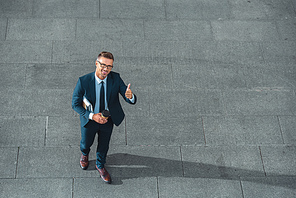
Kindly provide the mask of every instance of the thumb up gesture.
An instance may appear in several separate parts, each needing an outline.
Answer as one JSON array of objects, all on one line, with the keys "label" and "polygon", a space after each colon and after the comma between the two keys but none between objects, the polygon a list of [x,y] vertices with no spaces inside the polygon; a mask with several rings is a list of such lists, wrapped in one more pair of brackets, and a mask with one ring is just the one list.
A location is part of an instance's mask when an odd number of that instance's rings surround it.
[{"label": "thumb up gesture", "polygon": [[133,94],[130,88],[131,84],[129,83],[126,90],[125,95],[128,99],[132,99],[133,95]]}]

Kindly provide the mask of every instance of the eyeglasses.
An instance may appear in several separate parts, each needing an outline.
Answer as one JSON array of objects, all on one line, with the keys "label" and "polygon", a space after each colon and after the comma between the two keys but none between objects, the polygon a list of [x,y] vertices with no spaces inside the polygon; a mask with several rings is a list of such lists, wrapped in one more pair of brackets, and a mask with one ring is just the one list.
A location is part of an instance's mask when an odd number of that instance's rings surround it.
[{"label": "eyeglasses", "polygon": [[106,69],[111,69],[114,67],[112,65],[108,65],[101,63],[97,58],[97,62],[100,64],[103,69],[108,68]]}]

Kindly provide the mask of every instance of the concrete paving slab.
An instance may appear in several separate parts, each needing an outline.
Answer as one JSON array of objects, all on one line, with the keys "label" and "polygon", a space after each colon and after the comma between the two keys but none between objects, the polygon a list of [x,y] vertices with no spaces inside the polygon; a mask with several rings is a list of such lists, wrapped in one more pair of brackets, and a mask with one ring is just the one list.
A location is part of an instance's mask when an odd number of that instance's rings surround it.
[{"label": "concrete paving slab", "polygon": [[33,8],[33,16],[37,18],[74,18],[99,17],[99,2],[95,0],[76,1],[66,0],[62,1],[56,0],[49,1],[43,0],[39,0],[41,1],[34,1]]},{"label": "concrete paving slab", "polygon": [[238,21],[233,20],[229,21],[213,21],[212,20],[211,25],[213,28],[213,34],[215,39],[218,40],[227,40],[248,41],[270,41],[279,40],[280,38],[277,32],[276,24],[272,22],[258,21]]},{"label": "concrete paving slab", "polygon": [[[78,146],[80,145],[81,135],[80,122],[79,117],[70,117],[72,118],[66,117],[56,117],[50,116],[48,119],[48,125],[46,133],[46,146],[51,146],[49,147],[58,146],[56,147],[65,146]],[[126,145],[126,143],[125,124],[123,123],[118,127],[114,127],[110,145]],[[94,145],[96,145],[96,141],[95,139]]]},{"label": "concrete paving slab", "polygon": [[264,10],[268,18],[275,19],[282,19],[291,18],[295,18],[296,14],[294,8],[292,4],[293,0],[288,0],[280,2],[276,0],[272,0],[270,1],[266,0],[262,1],[264,2],[265,9]]},{"label": "concrete paving slab", "polygon": [[182,146],[182,157],[184,172],[185,177],[196,178],[206,178],[229,179],[237,179],[240,177],[264,177],[264,173],[263,166],[261,159],[259,148],[255,146],[212,146],[208,147],[194,146]]},{"label": "concrete paving slab", "polygon": [[0,77],[0,83],[2,88],[9,89],[24,89],[26,75],[23,74],[26,74],[26,64],[0,64],[0,72],[1,70]]},{"label": "concrete paving slab", "polygon": [[[296,33],[296,28],[295,17],[294,19],[284,20],[280,20],[276,22],[278,29],[280,35],[282,40],[295,41],[296,39],[295,37]],[[296,2],[295,5],[296,7]]]},{"label": "concrete paving slab", "polygon": [[33,0],[24,1],[20,0],[2,0],[0,3],[1,12],[0,13],[0,17],[7,17],[11,18],[22,17],[30,17],[32,16],[33,4]]},{"label": "concrete paving slab", "polygon": [[[134,41],[136,42],[123,42],[122,45],[124,51],[121,52],[119,56],[128,58],[129,57],[137,57],[135,61],[140,58],[140,60],[144,58],[149,58],[150,63],[154,63],[160,65],[158,59],[163,60],[169,63],[181,62],[184,63],[184,59],[196,59],[200,62],[208,62],[212,61],[213,57],[214,56],[210,53],[214,53],[217,48],[214,42],[208,41],[195,41],[197,42],[189,41],[191,42],[185,41],[146,41],[140,42]],[[141,60],[141,64],[143,64]]]},{"label": "concrete paving slab", "polygon": [[52,43],[48,41],[0,41],[0,54],[2,55],[1,59],[1,63],[45,63],[43,62],[50,63],[51,61],[52,47]]},{"label": "concrete paving slab", "polygon": [[42,197],[46,198],[59,197],[71,198],[72,190],[72,186],[73,180],[72,178],[64,179],[61,178],[57,179],[58,178],[52,179],[45,178],[43,179],[0,179],[0,197],[8,197],[12,198],[23,197]]},{"label": "concrete paving slab", "polygon": [[169,178],[159,177],[159,197],[164,198],[178,198],[201,197],[234,197],[236,198],[243,197],[242,192],[239,181],[231,180],[214,179],[202,178]]},{"label": "concrete paving slab", "polygon": [[83,170],[80,168],[79,161],[81,154],[79,147],[25,147],[21,147],[19,152],[18,167],[17,178],[58,178],[81,177],[98,177],[99,173],[95,169],[95,153],[91,151],[89,158],[90,164],[87,170]]},{"label": "concrete paving slab", "polygon": [[231,6],[231,15],[234,19],[241,20],[243,19],[250,20],[269,19],[268,18],[266,11],[266,5],[267,1],[255,0],[250,1],[236,0],[231,0],[233,1],[229,1],[229,2]]},{"label": "concrete paving slab", "polygon": [[198,88],[201,89],[231,89],[246,88],[246,77],[243,72],[245,67],[236,65],[226,64],[211,64],[197,63],[197,65],[185,64],[187,65],[175,64],[172,65],[173,75],[173,86],[179,89],[186,89],[186,90]]},{"label": "concrete paving slab", "polygon": [[206,52],[210,54],[208,54],[215,63],[234,64],[254,64],[263,63],[264,60],[263,57],[262,51],[258,42],[250,42],[244,41],[246,42],[238,41],[221,41],[216,43],[214,48],[211,48],[211,50]]},{"label": "concrete paving slab", "polygon": [[280,19],[293,18],[295,17],[295,13],[293,10],[293,0],[291,1],[289,0],[281,2],[274,0],[270,1],[266,0],[253,0],[251,1],[236,0],[232,1],[228,1],[231,5],[232,16],[236,19],[255,19],[253,20],[260,19]]},{"label": "concrete paving slab", "polygon": [[[3,178],[15,178],[17,169],[18,152],[18,148],[14,147],[7,147],[3,148],[1,144],[0,152],[1,150],[0,168],[2,170],[0,173],[0,184],[2,179]],[[1,137],[3,137],[2,134]],[[1,184],[0,186],[2,186]],[[1,190],[0,192],[2,192]]]},{"label": "concrete paving slab", "polygon": [[294,115],[296,106],[295,101],[295,95],[292,90],[285,89],[283,90],[273,90],[262,88],[258,88],[250,90],[240,90],[224,91],[223,96],[226,108],[227,114],[232,115]]},{"label": "concrete paving slab", "polygon": [[204,145],[205,143],[202,122],[201,118],[196,116],[182,116],[160,117],[156,115],[151,117],[139,117],[131,119],[127,123],[127,144],[130,145],[196,145],[194,144]]},{"label": "concrete paving slab", "polygon": [[22,110],[21,111],[22,115],[43,116],[59,116],[63,115],[66,116],[73,115],[74,112],[71,107],[71,102],[72,98],[73,90],[65,89],[43,89],[45,90],[37,89],[38,90],[31,89],[27,89],[26,91],[25,89],[23,96],[24,104],[20,106]]},{"label": "concrete paving slab", "polygon": [[256,88],[262,88],[274,90],[279,90],[287,88],[295,89],[294,88],[296,84],[296,70],[295,66],[287,64],[288,65],[284,64],[268,63],[270,64],[265,64],[259,65],[256,67],[248,67],[244,68],[243,72],[246,79],[247,87],[251,89]]},{"label": "concrete paving slab", "polygon": [[123,1],[118,0],[114,1],[111,2],[106,0],[102,0],[100,3],[100,18],[105,19],[159,19],[164,19],[165,17],[165,1],[163,0],[155,0],[147,2],[146,1],[142,1],[136,2],[131,0]]},{"label": "concrete paving slab", "polygon": [[295,145],[296,143],[296,136],[295,132],[296,124],[296,117],[294,116],[279,116],[279,120],[283,137],[284,143],[286,144]]},{"label": "concrete paving slab", "polygon": [[17,115],[21,115],[21,107],[22,107],[24,103],[23,98],[23,90],[21,89],[10,89],[2,88],[1,86],[0,91],[2,93],[6,93],[0,95],[0,99],[2,108],[1,107],[0,114],[2,116],[8,116],[6,115],[12,116]]},{"label": "concrete paving slab", "polygon": [[105,39],[105,38],[116,41],[121,40],[133,40],[131,41],[140,40],[144,40],[144,24],[143,20],[104,20],[90,19],[92,20],[86,19],[77,19],[77,28],[76,39],[81,40],[87,40],[92,41]]},{"label": "concrete paving slab", "polygon": [[167,177],[182,177],[183,175],[182,165],[181,158],[180,147],[174,146],[118,146],[114,147],[110,147],[109,154],[108,152],[106,167],[110,173],[114,177],[118,177],[117,183],[121,180],[136,178],[146,178],[162,176]]},{"label": "concrete paving slab", "polygon": [[[273,197],[282,198],[291,198],[296,196],[296,178],[294,177],[269,177],[265,178],[247,178],[249,179],[243,178],[242,181],[242,187],[244,194],[244,198],[258,197],[267,198]],[[253,180],[251,181],[243,181],[245,180]]]},{"label": "concrete paving slab", "polygon": [[[104,38],[101,38],[103,41],[80,41],[80,40],[76,42],[68,41],[54,41],[53,44],[52,62],[55,63],[83,63],[94,64],[95,60],[100,52],[103,51],[111,51],[114,55],[114,56],[122,54],[123,49],[122,47],[122,43],[119,41],[113,41],[107,40],[104,41]],[[98,45],[99,47],[100,50],[98,50]]]},{"label": "concrete paving slab", "polygon": [[202,11],[204,20],[205,19],[226,19],[230,17],[231,16],[230,14],[231,8],[228,0],[212,0],[214,1],[201,0],[203,4]]},{"label": "concrete paving slab", "polygon": [[15,146],[13,147],[22,146],[43,146],[44,144],[45,138],[46,118],[44,117],[18,117],[20,116],[14,117],[8,117],[0,116],[0,126],[1,124],[0,132],[1,136],[0,145],[3,146]]},{"label": "concrete paving slab", "polygon": [[119,62],[117,67],[120,73],[121,78],[125,81],[126,84],[131,83],[131,88],[135,88],[136,90],[134,91],[142,90],[153,89],[154,87],[167,89],[171,89],[172,87],[173,80],[172,79],[172,70],[171,65],[161,64],[159,65],[147,63],[147,64],[141,63],[143,64],[122,64]]},{"label": "concrete paving slab", "polygon": [[166,7],[167,19],[171,20],[186,19],[194,20],[199,19],[203,19],[202,9],[203,7],[202,1],[200,1],[186,0],[182,2],[176,0],[174,1],[167,1],[166,3]]},{"label": "concrete paving slab", "polygon": [[283,144],[283,141],[279,124],[277,116],[228,116],[226,117],[203,117],[203,123],[205,136],[207,145],[250,145]]},{"label": "concrete paving slab", "polygon": [[180,2],[181,1],[170,1],[166,2],[166,7],[167,19],[174,20],[183,19],[187,20],[210,19],[229,18],[230,14],[230,8],[228,3],[229,2],[224,0],[220,1],[215,0],[215,1],[198,0],[196,1],[192,0],[188,0]]},{"label": "concrete paving slab", "polygon": [[119,197],[139,197],[156,198],[158,197],[157,182],[157,178],[152,177],[150,178],[146,178],[126,179],[119,185],[117,178],[113,178],[113,182],[111,185],[107,185],[99,178],[75,178],[74,183],[74,187],[73,198],[82,197],[86,196],[89,197],[104,197],[108,198]]},{"label": "concrete paving slab", "polygon": [[26,80],[25,87],[28,89],[68,89],[73,91],[75,87],[79,77],[91,72],[95,71],[95,67],[94,63],[92,64],[52,64],[49,63],[45,64],[28,64],[26,71]]},{"label": "concrete paving slab", "polygon": [[121,98],[120,100],[122,107],[124,110],[126,117],[126,123],[129,123],[131,119],[137,119],[137,117],[151,116],[152,114],[150,113],[152,113],[150,109],[151,104],[150,89],[146,89],[139,87],[138,89],[137,84],[133,84],[133,82],[131,81],[126,81],[126,83],[131,82],[131,90],[135,93],[137,97],[137,101],[135,105],[131,105],[127,103]]},{"label": "concrete paving slab", "polygon": [[[2,0],[0,4],[0,73],[1,129],[21,131],[21,135],[13,138],[14,133],[3,136],[8,140],[0,144],[1,157],[0,168],[7,171],[0,175],[6,186],[4,196],[35,196],[41,194],[57,197],[78,197],[83,193],[98,198],[98,190],[105,189],[107,196],[143,197],[142,191],[149,197],[223,196],[234,197],[278,196],[295,197],[295,166],[294,131],[296,100],[296,61],[294,32],[296,12],[295,0],[217,0],[151,1],[147,2],[94,0],[76,1],[41,0],[37,1]],[[72,93],[79,76],[93,71],[95,58],[101,50],[111,51],[115,55],[114,70],[120,72],[125,83],[132,83],[132,90],[138,95],[138,104],[130,105],[121,100],[127,117],[120,127],[114,130],[107,165],[115,185],[104,185],[95,169],[95,143],[91,148],[89,169],[85,172],[79,168],[79,126],[78,116],[71,108]],[[31,138],[43,124],[44,128],[42,135],[46,136],[45,145],[28,146],[26,137]],[[205,140],[209,128],[216,132],[210,141],[217,142],[210,144]],[[147,142],[151,145],[160,144],[163,146],[133,146]],[[141,133],[142,129],[151,131],[146,134]],[[188,132],[178,133],[180,129]],[[41,22],[50,22],[46,26]],[[78,131],[77,137],[73,131]]]},{"label": "concrete paving slab", "polygon": [[7,19],[5,18],[0,18],[0,40],[5,40],[7,29]]},{"label": "concrete paving slab", "polygon": [[59,117],[51,116],[49,117],[48,118],[48,124],[46,132],[46,140],[45,145],[48,146],[52,147],[57,146],[57,147],[66,146],[79,146],[80,144],[81,135],[80,130],[80,122],[79,117],[71,117],[73,118],[65,117]]},{"label": "concrete paving slab", "polygon": [[295,65],[296,63],[296,58],[295,60],[296,53],[295,48],[296,50],[296,42],[292,41],[281,41],[279,42],[266,42],[262,43],[262,46],[264,58],[265,62],[270,63],[274,63],[287,64],[291,63]]},{"label": "concrete paving slab", "polygon": [[263,161],[265,171],[267,176],[281,175],[286,176],[295,176],[296,174],[295,165],[296,167],[296,161],[294,156],[296,151],[296,147],[294,146],[282,146],[279,145],[275,146],[261,146],[262,159]]},{"label": "concrete paving slab", "polygon": [[35,19],[29,18],[31,19],[8,19],[8,26],[6,40],[74,40],[75,36],[76,20],[72,19]]},{"label": "concrete paving slab", "polygon": [[150,20],[144,22],[145,32],[145,39],[150,40],[156,41],[159,40],[163,41],[167,40],[184,41],[195,41],[200,40],[204,41],[207,40],[211,40],[213,39],[211,30],[211,26],[209,22],[205,21],[162,21]]},{"label": "concrete paving slab", "polygon": [[156,90],[155,88],[154,93],[151,97],[152,101],[156,101],[151,104],[150,110],[153,116],[156,112],[158,116],[166,117],[170,117],[173,115],[178,115],[182,117],[194,116],[199,115],[220,115],[226,112],[225,111],[223,105],[221,92],[218,90],[201,90],[197,89],[193,90],[194,89],[186,90],[178,90],[176,89],[168,91],[169,90],[160,90],[162,89]]}]

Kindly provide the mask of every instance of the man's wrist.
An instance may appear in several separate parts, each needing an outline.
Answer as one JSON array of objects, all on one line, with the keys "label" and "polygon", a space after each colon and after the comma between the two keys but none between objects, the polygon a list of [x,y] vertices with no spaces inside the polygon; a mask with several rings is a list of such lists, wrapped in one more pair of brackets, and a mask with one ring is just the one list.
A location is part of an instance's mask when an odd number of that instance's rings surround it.
[{"label": "man's wrist", "polygon": [[128,100],[130,100],[130,102],[134,103],[135,99],[134,94],[132,94],[132,98]]}]

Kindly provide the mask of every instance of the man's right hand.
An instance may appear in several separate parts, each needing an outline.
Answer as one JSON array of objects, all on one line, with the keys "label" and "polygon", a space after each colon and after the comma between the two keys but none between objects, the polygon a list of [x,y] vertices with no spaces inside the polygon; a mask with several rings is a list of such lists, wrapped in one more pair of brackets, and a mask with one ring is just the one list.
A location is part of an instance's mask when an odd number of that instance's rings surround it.
[{"label": "man's right hand", "polygon": [[104,124],[108,122],[108,120],[104,118],[103,118],[101,113],[96,113],[98,114],[94,114],[92,119],[96,122],[100,124]]}]

